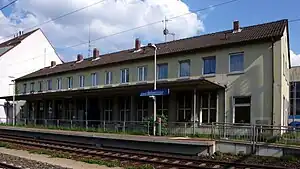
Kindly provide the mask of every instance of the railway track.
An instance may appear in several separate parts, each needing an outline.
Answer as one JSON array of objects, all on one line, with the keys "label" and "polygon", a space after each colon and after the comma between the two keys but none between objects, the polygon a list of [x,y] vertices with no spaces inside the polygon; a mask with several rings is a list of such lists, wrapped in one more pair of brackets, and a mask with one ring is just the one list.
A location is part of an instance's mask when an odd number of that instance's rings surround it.
[{"label": "railway track", "polygon": [[0,169],[25,169],[20,166],[15,166],[14,164],[5,162],[6,161],[1,161],[0,164]]},{"label": "railway track", "polygon": [[104,158],[110,160],[117,159],[124,162],[134,162],[147,164],[151,164],[155,166],[155,168],[171,168],[175,169],[179,168],[198,169],[286,169],[286,167],[271,166],[251,164],[239,163],[228,162],[204,159],[199,159],[188,157],[180,157],[176,156],[159,154],[143,152],[139,152],[126,150],[121,150],[106,148],[98,148],[93,146],[85,145],[80,144],[72,142],[62,142],[54,140],[37,139],[20,137],[12,135],[1,135],[0,141],[18,144],[40,148],[48,149],[58,151],[72,153],[86,157],[90,157],[93,158],[97,157]]}]

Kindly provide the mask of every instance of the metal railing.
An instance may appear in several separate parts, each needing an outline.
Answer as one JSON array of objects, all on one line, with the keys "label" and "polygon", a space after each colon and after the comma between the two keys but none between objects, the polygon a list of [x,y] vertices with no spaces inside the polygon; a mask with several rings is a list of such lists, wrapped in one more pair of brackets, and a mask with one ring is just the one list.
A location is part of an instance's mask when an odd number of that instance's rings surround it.
[{"label": "metal railing", "polygon": [[[242,142],[257,144],[267,143],[291,145],[300,145],[300,128],[288,126],[257,125],[232,123],[220,123],[204,124],[189,122],[170,122],[166,123],[161,123],[160,126],[161,135],[168,136],[188,136],[216,140]],[[54,119],[18,119],[16,123],[17,126],[31,127],[53,129],[83,131],[95,132],[112,133],[120,133],[140,135],[153,135],[152,130],[153,124],[149,121],[111,121],[89,120],[76,120]],[[2,125],[12,125],[12,120],[0,119]]]}]

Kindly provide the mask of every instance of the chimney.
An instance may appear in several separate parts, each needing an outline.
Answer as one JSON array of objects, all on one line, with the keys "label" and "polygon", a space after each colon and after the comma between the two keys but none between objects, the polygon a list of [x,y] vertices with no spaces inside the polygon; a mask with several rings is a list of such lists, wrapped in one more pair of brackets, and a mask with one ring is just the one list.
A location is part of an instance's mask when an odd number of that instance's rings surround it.
[{"label": "chimney", "polygon": [[83,59],[83,55],[82,54],[78,54],[77,57],[77,62],[84,60]]},{"label": "chimney", "polygon": [[96,48],[94,48],[93,51],[93,59],[95,59],[99,57],[99,50]]},{"label": "chimney", "polygon": [[136,51],[140,49],[141,47],[141,42],[138,37],[137,39],[136,37],[135,42],[135,49]]},{"label": "chimney", "polygon": [[51,67],[52,67],[56,66],[56,62],[55,61],[51,61]]},{"label": "chimney", "polygon": [[239,21],[237,20],[236,19],[233,23],[233,32],[239,32],[240,30]]}]

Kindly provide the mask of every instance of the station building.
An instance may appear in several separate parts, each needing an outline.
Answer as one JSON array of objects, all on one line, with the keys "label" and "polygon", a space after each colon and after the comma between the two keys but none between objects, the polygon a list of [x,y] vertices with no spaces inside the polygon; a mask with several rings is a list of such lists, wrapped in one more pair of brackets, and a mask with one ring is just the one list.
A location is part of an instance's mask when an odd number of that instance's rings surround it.
[{"label": "station building", "polygon": [[[77,60],[61,64],[53,62],[50,66],[16,79],[16,100],[26,100],[26,106],[18,118],[39,119],[60,119],[118,121],[141,121],[146,117],[153,114],[153,100],[148,97],[142,97],[139,93],[152,89],[156,75],[158,89],[169,89],[170,93],[167,95],[157,96],[157,114],[168,115],[169,122],[190,122],[195,120],[199,124],[206,124],[215,122],[226,123],[244,123],[278,125],[286,125],[289,105],[289,69],[290,65],[288,20],[277,21],[244,27],[240,27],[238,20],[233,22],[233,28],[224,31],[183,39],[157,44],[157,74],[154,76],[154,55],[155,49],[151,46],[141,46],[141,41],[136,39],[132,49],[125,50],[108,54],[101,54],[101,50],[95,48],[92,57],[85,59],[79,53]],[[7,100],[12,100],[12,96],[2,97]]]}]

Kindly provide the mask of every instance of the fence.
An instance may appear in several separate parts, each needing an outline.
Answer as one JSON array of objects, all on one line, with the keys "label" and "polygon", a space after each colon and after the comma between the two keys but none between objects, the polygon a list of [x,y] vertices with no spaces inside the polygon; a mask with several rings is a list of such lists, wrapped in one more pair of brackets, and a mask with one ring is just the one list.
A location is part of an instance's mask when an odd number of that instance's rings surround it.
[{"label": "fence", "polygon": [[[195,137],[218,140],[237,141],[251,143],[274,143],[279,144],[300,145],[300,128],[298,128],[287,126],[276,126],[243,124],[221,123],[204,124],[189,122],[169,122],[161,124],[161,134],[165,136],[186,136]],[[53,119],[21,119],[16,122],[17,126],[33,127],[64,130],[85,131],[112,133],[122,133],[140,135],[152,135],[153,124],[149,121],[110,121],[88,120],[75,120]],[[1,119],[2,125],[11,125],[11,122],[5,119]]]}]

